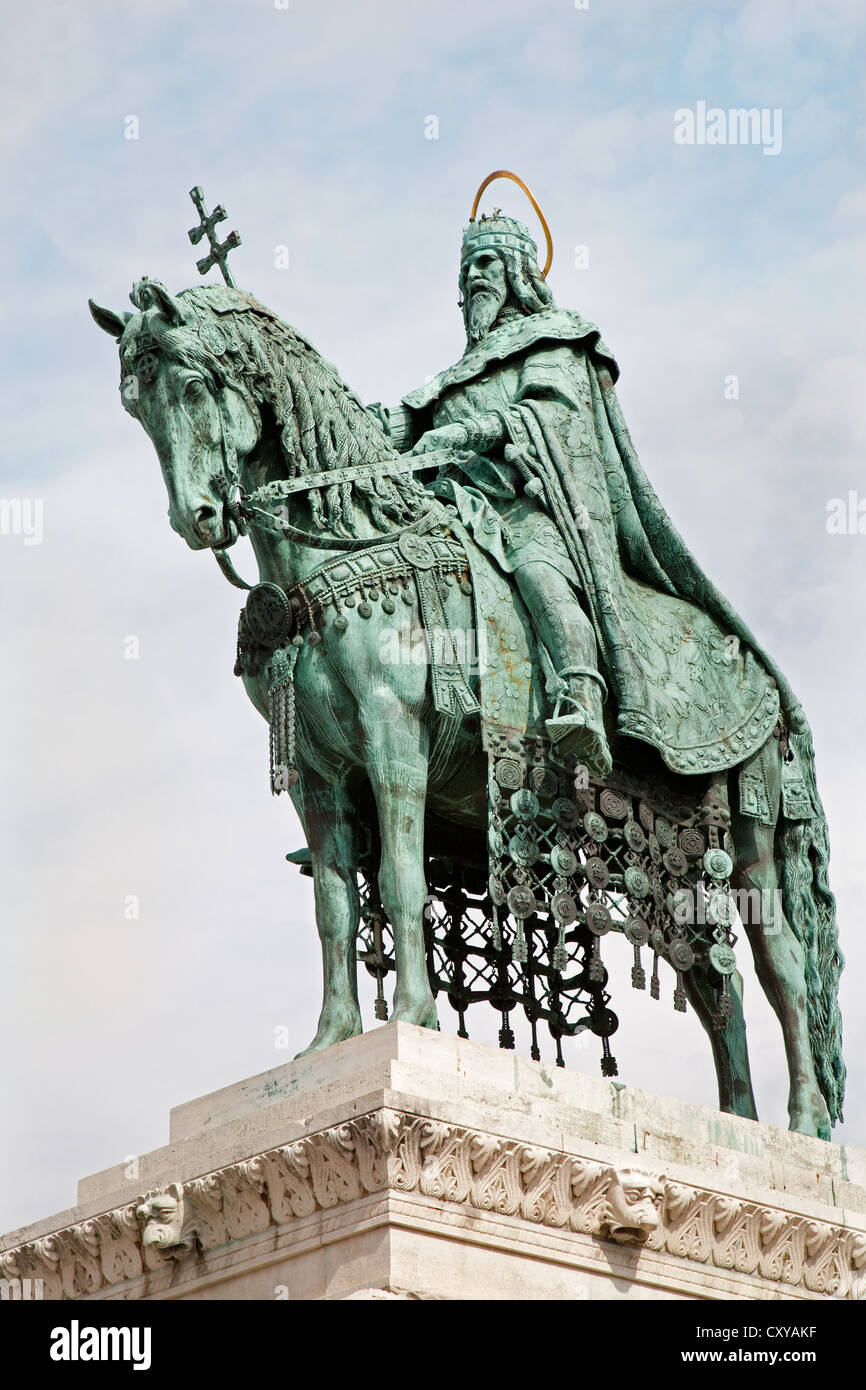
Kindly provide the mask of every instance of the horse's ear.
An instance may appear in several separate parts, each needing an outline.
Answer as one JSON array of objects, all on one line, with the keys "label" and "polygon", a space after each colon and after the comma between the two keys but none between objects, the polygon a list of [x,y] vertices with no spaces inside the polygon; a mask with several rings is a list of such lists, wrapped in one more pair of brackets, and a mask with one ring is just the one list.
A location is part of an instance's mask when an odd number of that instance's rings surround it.
[{"label": "horse's ear", "polygon": [[135,285],[131,296],[133,303],[143,309],[155,307],[171,327],[179,327],[188,321],[189,315],[180,300],[171,294],[161,282],[146,278]]},{"label": "horse's ear", "polygon": [[178,327],[186,321],[187,316],[180,301],[170,294],[160,282],[152,282],[151,286],[154,300],[161,313],[173,327]]},{"label": "horse's ear", "polygon": [[91,314],[97,325],[107,333],[119,341],[127,323],[133,316],[125,311],[122,316],[98,305],[91,298],[88,302]]}]

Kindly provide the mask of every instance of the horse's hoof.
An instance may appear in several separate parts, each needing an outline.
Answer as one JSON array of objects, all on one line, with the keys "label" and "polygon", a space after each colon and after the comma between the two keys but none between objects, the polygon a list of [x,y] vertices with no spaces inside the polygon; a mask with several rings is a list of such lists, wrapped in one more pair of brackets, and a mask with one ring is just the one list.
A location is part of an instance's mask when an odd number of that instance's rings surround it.
[{"label": "horse's hoof", "polygon": [[325,1027],[320,1027],[310,1046],[295,1055],[295,1061],[303,1057],[359,1035],[364,1031],[360,1018],[340,1025],[329,1025]]},{"label": "horse's hoof", "polygon": [[410,1005],[395,1009],[391,1016],[391,1022],[405,1022],[435,1031],[439,1031],[439,1024],[436,1005],[423,1004],[425,1005]]},{"label": "horse's hoof", "polygon": [[789,1131],[800,1133],[830,1142],[832,1129],[829,1114],[825,1105],[813,1108],[807,1105],[802,1108],[798,1108],[789,1111]]}]

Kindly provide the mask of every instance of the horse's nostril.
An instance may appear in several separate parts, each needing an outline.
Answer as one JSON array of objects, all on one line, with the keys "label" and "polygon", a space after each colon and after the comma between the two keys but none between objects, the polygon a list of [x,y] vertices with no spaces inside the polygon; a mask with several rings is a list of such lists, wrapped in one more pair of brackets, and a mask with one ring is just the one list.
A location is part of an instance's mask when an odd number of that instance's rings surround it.
[{"label": "horse's nostril", "polygon": [[197,509],[195,513],[195,521],[198,528],[200,529],[208,523],[213,521],[216,516],[216,509],[208,504]]}]

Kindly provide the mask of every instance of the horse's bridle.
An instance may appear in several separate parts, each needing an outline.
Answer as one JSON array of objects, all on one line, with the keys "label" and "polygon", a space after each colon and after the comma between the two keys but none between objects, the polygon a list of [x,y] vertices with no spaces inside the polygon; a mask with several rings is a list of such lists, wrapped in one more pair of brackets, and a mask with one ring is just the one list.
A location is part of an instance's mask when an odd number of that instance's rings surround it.
[{"label": "horse's bridle", "polygon": [[[247,527],[238,495],[241,490],[237,455],[227,417],[227,410],[224,397],[226,388],[222,386],[216,399],[220,417],[221,433],[221,450],[223,462],[223,479],[225,486],[225,504],[239,534],[246,534]],[[253,587],[241,578],[227,552],[227,547],[213,548],[213,553],[224,576],[234,587],[248,591]]]},{"label": "horse's bridle", "polygon": [[[217,398],[221,427],[221,446],[226,506],[239,534],[246,534],[250,524],[317,549],[353,551],[379,543],[384,537],[350,538],[326,537],[295,527],[245,498],[240,480],[240,468],[228,421],[223,388]],[[285,499],[294,494],[370,476],[374,471],[396,477],[424,469],[438,468],[467,453],[449,448],[409,458],[400,456],[376,466],[365,464],[307,474],[273,489],[274,500],[280,495]],[[428,507],[410,523],[388,534],[396,540],[404,532],[422,532],[430,529],[443,515],[441,506],[432,496]],[[248,591],[253,587],[241,578],[228,555],[226,547],[213,547],[213,553],[224,576],[234,587]]]}]

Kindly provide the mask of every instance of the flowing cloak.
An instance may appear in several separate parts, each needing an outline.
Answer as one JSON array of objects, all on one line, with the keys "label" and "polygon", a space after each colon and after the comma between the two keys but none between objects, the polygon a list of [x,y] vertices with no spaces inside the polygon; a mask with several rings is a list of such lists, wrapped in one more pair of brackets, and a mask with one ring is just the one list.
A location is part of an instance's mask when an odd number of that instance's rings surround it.
[{"label": "flowing cloak", "polygon": [[[483,496],[508,497],[510,473],[540,501],[563,541],[599,643],[599,664],[616,702],[618,732],[652,744],[672,770],[688,774],[714,773],[741,764],[763,745],[779,719],[780,702],[787,726],[795,733],[808,733],[802,710],[783,674],[758,644],[746,625],[700,568],[670,520],[638,461],[614,390],[619,368],[595,326],[572,312],[553,309],[512,320],[491,333],[457,363],[402,399],[418,430],[492,411],[501,417],[508,447],[496,451],[469,459],[463,482],[452,482],[447,491],[477,542],[507,567],[508,547],[493,530]],[[788,779],[788,811],[808,818],[814,811],[799,768]],[[742,808],[768,818],[762,787],[753,786],[754,804]]]},{"label": "flowing cloak", "polygon": [[616,700],[618,731],[653,745],[673,770],[698,775],[739,766],[740,812],[773,826],[775,820],[757,751],[774,729],[780,707],[788,732],[789,751],[782,763],[782,817],[774,839],[784,912],[805,952],[809,1033],[820,1084],[833,1118],[841,1117],[845,1075],[837,994],[841,966],[834,898],[827,879],[829,848],[826,819],[817,789],[810,728],[786,678],[696,562],[670,520],[638,461],[614,389],[619,369],[595,326],[567,310],[550,309],[504,323],[454,365],[402,400],[413,439],[433,426],[495,411],[502,420],[507,446],[469,457],[461,481],[450,481],[450,495],[476,542],[508,568],[513,545],[496,527],[520,505],[518,551],[533,526],[525,520],[533,497],[536,517],[554,522],[597,636],[601,669]]}]

